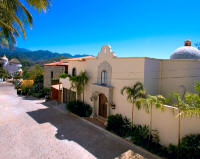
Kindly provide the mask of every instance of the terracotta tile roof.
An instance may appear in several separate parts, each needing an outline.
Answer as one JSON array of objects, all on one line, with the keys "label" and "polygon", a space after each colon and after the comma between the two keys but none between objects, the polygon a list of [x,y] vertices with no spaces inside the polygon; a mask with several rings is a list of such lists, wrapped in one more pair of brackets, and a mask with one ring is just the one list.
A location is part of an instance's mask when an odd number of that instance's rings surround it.
[{"label": "terracotta tile roof", "polygon": [[14,58],[10,60],[9,63],[20,64],[19,60],[15,58]]},{"label": "terracotta tile roof", "polygon": [[88,59],[95,59],[95,57],[93,56],[87,56],[83,57],[73,58],[63,59],[59,60],[62,62],[75,61],[84,61]]},{"label": "terracotta tile roof", "polygon": [[54,62],[52,63],[44,64],[44,66],[68,66],[69,64],[68,63],[60,62]]}]

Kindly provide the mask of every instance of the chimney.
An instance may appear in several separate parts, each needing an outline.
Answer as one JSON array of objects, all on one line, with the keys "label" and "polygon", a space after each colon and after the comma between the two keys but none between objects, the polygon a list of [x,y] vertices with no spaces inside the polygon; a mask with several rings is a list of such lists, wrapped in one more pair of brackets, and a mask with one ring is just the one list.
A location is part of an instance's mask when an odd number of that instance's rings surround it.
[{"label": "chimney", "polygon": [[185,46],[191,46],[191,41],[190,40],[187,40],[183,43],[185,43]]}]

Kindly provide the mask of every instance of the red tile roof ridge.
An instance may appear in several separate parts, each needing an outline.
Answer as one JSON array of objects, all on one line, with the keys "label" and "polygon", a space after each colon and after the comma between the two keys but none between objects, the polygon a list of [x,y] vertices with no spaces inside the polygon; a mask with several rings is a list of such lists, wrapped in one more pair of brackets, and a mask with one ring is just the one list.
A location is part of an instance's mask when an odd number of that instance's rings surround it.
[{"label": "red tile roof ridge", "polygon": [[52,62],[54,63],[49,63],[43,65],[45,66],[68,66],[69,64],[68,63],[60,62]]}]

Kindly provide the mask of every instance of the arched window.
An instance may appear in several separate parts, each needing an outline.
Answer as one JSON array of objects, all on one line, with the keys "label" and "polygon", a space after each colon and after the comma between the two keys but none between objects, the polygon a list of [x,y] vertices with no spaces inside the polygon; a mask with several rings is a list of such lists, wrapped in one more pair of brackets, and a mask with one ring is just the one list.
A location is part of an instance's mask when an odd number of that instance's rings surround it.
[{"label": "arched window", "polygon": [[101,74],[101,84],[103,85],[107,85],[107,72],[106,71],[102,71]]},{"label": "arched window", "polygon": [[73,68],[72,71],[72,76],[76,76],[77,73],[76,68]]}]

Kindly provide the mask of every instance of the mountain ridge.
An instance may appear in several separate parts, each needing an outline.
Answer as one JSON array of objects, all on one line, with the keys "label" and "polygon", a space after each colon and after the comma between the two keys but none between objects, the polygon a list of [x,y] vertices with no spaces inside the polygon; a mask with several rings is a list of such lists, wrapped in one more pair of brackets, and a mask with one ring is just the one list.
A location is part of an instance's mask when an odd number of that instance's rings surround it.
[{"label": "mountain ridge", "polygon": [[86,54],[79,54],[73,55],[69,53],[62,53],[52,52],[48,50],[40,50],[32,51],[27,49],[15,47],[14,49],[0,48],[0,57],[4,55],[4,54],[9,57],[12,58],[19,58],[30,60],[35,62],[49,60],[49,59],[61,57],[66,58],[81,57],[86,56],[90,56]]}]

